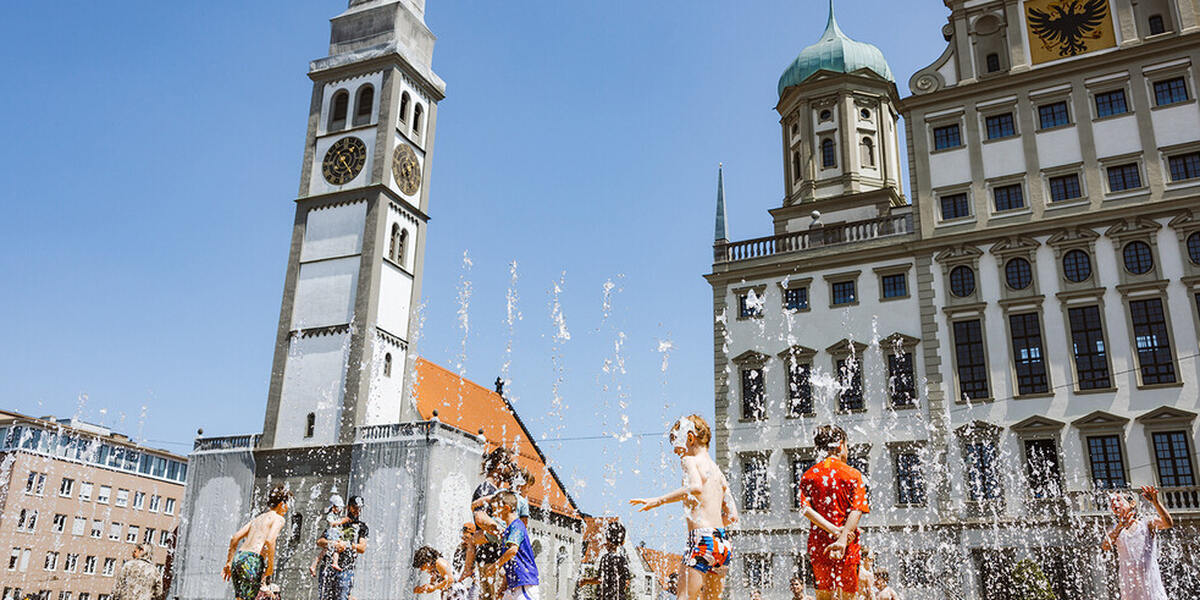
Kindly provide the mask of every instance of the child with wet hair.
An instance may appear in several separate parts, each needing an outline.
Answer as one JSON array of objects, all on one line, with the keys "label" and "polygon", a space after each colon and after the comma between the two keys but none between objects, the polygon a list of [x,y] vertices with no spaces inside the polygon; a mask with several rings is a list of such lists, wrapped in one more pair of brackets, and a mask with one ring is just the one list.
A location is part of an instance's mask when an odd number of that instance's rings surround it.
[{"label": "child with wet hair", "polygon": [[424,585],[418,585],[413,589],[413,594],[424,594],[438,592],[443,592],[445,598],[445,590],[449,589],[455,581],[452,575],[450,563],[435,549],[429,546],[423,546],[414,553],[412,564],[413,568],[419,569],[429,575],[429,582]]},{"label": "child with wet hair", "polygon": [[738,511],[726,478],[709,454],[711,428],[700,415],[689,415],[676,422],[668,434],[674,452],[680,457],[683,474],[683,485],[667,494],[653,498],[634,498],[628,502],[644,511],[675,502],[683,502],[688,530],[687,544],[678,597],[683,600],[692,600],[700,597],[717,598],[721,596],[729,558],[732,550],[730,538],[726,528],[738,521]]},{"label": "child with wet hair", "polygon": [[1120,597],[1124,600],[1167,600],[1158,561],[1159,555],[1158,532],[1173,527],[1173,519],[1159,500],[1159,491],[1154,486],[1143,486],[1140,490],[1142,497],[1155,509],[1156,515],[1149,517],[1139,517],[1137,497],[1133,493],[1119,492],[1110,494],[1110,507],[1119,522],[1108,535],[1101,547],[1106,550],[1116,548],[1118,557]]},{"label": "child with wet hair", "polygon": [[[325,531],[322,535],[324,539],[334,542],[342,540],[341,527],[350,522],[350,518],[341,513],[345,507],[344,502],[340,495],[334,494],[330,496],[329,503],[323,513],[327,526]],[[321,559],[328,553],[328,548],[322,546],[309,568],[310,576],[317,577],[317,569]],[[338,564],[338,552],[330,553],[329,566],[337,571],[343,570]]]},{"label": "child with wet hair", "polygon": [[875,600],[900,600],[895,591],[889,585],[890,576],[888,570],[880,569],[875,572],[875,581],[876,589]]}]

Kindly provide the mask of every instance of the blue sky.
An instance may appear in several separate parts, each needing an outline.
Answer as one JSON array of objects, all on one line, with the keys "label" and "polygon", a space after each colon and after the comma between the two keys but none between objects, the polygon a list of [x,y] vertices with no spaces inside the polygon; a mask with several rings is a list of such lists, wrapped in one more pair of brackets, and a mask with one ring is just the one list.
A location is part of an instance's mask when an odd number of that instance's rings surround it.
[{"label": "blue sky", "polygon": [[[723,162],[732,239],[770,234],[769,210],[783,197],[775,82],[782,71],[825,28],[825,0],[501,3],[429,0],[426,20],[438,38],[433,67],[449,85],[440,109],[434,156],[420,354],[441,363],[487,385],[501,372],[506,344],[513,343],[510,393],[534,435],[568,439],[543,444],[584,511],[628,515],[623,499],[665,489],[679,478],[659,436],[579,441],[606,432],[661,432],[666,422],[685,412],[712,413],[711,290],[701,276],[709,271],[717,162]],[[0,311],[6,318],[0,352],[0,406],[36,415],[76,415],[117,428],[158,447],[186,453],[197,428],[216,435],[261,431],[311,89],[306,64],[327,54],[328,19],[345,8],[344,0],[145,2],[16,3],[6,7],[0,33],[13,50],[1,58],[8,82],[0,103],[10,141],[0,146],[5,216],[0,244]],[[939,1],[837,0],[839,21],[849,36],[881,46],[906,97],[909,76],[941,55],[946,9]],[[658,546],[681,544],[677,510],[669,520],[633,519],[632,536]],[[554,345],[550,289],[562,278],[560,301],[570,340]],[[515,260],[521,319],[509,335],[505,301]],[[471,283],[467,342],[457,320],[462,281]],[[552,411],[555,368],[562,368],[561,411]],[[663,341],[672,346],[663,371]],[[614,284],[605,311],[605,282]]]}]

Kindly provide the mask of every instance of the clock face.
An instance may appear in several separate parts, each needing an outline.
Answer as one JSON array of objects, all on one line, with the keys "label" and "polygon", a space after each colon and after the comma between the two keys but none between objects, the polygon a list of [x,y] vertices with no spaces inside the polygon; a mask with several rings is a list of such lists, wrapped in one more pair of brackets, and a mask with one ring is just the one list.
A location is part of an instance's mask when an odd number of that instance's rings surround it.
[{"label": "clock face", "polygon": [[366,156],[366,145],[360,138],[350,136],[339,140],[332,145],[325,155],[322,167],[323,176],[330,183],[336,185],[343,185],[354,179],[362,170],[365,164]]},{"label": "clock face", "polygon": [[407,195],[414,195],[419,190],[421,182],[421,166],[413,150],[409,145],[401,143],[396,149],[393,156],[392,169],[393,175],[402,192]]}]

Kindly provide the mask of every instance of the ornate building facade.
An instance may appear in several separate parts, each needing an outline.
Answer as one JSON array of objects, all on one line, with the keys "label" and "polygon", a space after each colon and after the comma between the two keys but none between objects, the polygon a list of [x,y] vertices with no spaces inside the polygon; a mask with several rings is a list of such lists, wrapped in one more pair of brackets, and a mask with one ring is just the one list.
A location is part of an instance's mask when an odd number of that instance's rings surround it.
[{"label": "ornate building facade", "polygon": [[[1107,515],[1106,490],[1156,484],[1181,523],[1164,538],[1168,557],[1194,556],[1199,550],[1200,489],[1195,482],[1200,341],[1200,110],[1195,99],[1200,40],[1200,12],[1192,0],[1062,2],[1057,0],[947,1],[946,52],[909,81],[910,96],[901,99],[881,51],[845,36],[832,16],[821,40],[800,54],[779,80],[785,200],[772,211],[773,236],[730,242],[724,219],[725,191],[720,188],[712,274],[718,459],[728,467],[744,508],[732,585],[763,589],[766,598],[785,598],[789,576],[808,570],[794,483],[813,460],[812,433],[818,424],[835,422],[850,432],[852,461],[867,476],[872,507],[865,536],[905,598],[993,597],[1016,576],[1012,565],[1033,565],[1046,574],[1059,598],[1115,598],[1111,559],[1097,549]],[[1194,598],[1200,576],[1190,561],[1168,560],[1175,595]],[[906,122],[910,196],[900,186],[897,122]]]}]

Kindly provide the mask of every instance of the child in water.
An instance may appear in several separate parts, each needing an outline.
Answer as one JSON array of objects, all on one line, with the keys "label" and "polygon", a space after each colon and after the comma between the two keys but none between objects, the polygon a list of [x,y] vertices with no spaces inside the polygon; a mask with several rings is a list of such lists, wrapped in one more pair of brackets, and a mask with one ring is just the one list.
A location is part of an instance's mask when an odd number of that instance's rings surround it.
[{"label": "child in water", "polygon": [[[327,527],[322,536],[331,542],[341,541],[342,537],[340,528],[351,520],[342,514],[345,505],[343,500],[339,495],[335,494],[330,497],[329,504],[325,510],[323,516],[326,521]],[[317,568],[322,558],[328,551],[326,547],[320,547],[320,551],[308,569],[312,576],[317,576]],[[330,554],[329,566],[338,571],[342,570],[338,564],[338,552]]]},{"label": "child in water", "polygon": [[445,597],[445,590],[449,589],[454,582],[452,575],[450,563],[436,550],[429,546],[422,546],[414,554],[412,566],[429,574],[429,582],[424,585],[419,585],[414,588],[413,593],[419,594],[442,592]]},{"label": "child in water", "polygon": [[1118,520],[1116,527],[1110,532],[1101,547],[1106,550],[1116,548],[1118,556],[1120,599],[1125,600],[1167,600],[1158,562],[1159,555],[1158,532],[1172,527],[1173,519],[1159,500],[1157,488],[1151,486],[1145,486],[1140,489],[1142,497],[1155,509],[1156,516],[1139,518],[1137,497],[1130,493],[1113,493],[1110,497],[1111,508]]}]

